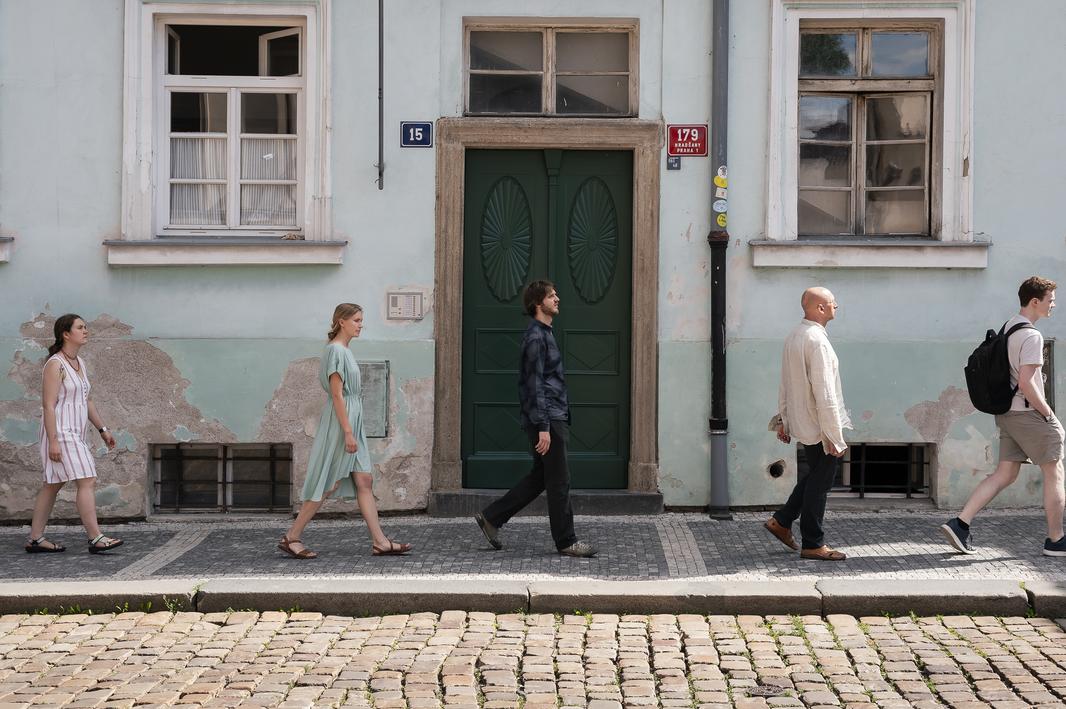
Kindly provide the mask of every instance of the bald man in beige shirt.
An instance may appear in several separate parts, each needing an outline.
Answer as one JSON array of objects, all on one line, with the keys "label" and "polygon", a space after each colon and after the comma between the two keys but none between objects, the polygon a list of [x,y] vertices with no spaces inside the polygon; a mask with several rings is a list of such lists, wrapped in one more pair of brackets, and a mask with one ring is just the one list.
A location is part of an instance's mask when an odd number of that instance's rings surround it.
[{"label": "bald man in beige shirt", "polygon": [[763,526],[793,551],[799,548],[790,529],[794,521],[800,519],[802,558],[829,561],[844,560],[847,555],[824,544],[823,522],[827,495],[835,479],[839,463],[847,448],[843,435],[843,428],[851,428],[851,422],[844,405],[837,357],[827,335],[826,326],[835,316],[837,304],[832,293],[824,287],[813,287],[804,291],[801,302],[805,318],[785,339],[779,395],[779,412],[770,423],[779,440],[787,444],[794,438],[804,445],[809,472],[797,482],[788,500]]}]

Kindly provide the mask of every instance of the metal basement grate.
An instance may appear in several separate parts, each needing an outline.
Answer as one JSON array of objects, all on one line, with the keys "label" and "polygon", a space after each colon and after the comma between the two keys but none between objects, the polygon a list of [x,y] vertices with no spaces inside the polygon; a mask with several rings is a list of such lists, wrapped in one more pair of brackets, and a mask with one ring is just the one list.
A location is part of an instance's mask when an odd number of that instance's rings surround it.
[{"label": "metal basement grate", "polygon": [[[923,443],[881,443],[873,444],[851,443],[845,455],[829,495],[837,497],[882,497],[923,498],[929,496],[931,446]],[[804,448],[800,445],[797,449],[797,468],[799,476],[806,475],[808,471]]]},{"label": "metal basement grate", "polygon": [[249,444],[219,444],[180,443],[153,445],[154,500],[153,507],[155,512],[252,511],[291,511],[292,464],[292,445],[287,443]]}]

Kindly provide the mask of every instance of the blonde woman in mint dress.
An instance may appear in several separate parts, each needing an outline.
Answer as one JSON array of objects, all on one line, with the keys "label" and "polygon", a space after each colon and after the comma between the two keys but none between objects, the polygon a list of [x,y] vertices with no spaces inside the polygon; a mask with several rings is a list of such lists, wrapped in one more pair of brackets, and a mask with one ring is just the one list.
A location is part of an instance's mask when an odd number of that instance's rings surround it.
[{"label": "blonde woman in mint dress", "polygon": [[329,396],[320,419],[310,457],[302,496],[304,501],[294,522],[277,547],[296,559],[313,559],[318,555],[302,543],[301,538],[304,529],[317,512],[324,500],[334,495],[343,499],[356,499],[371,537],[373,555],[401,555],[411,551],[411,545],[392,542],[383,532],[380,526],[373,491],[372,466],[362,420],[361,377],[357,362],[349,347],[350,341],[360,335],[363,325],[363,310],[358,304],[342,303],[336,307],[328,337],[329,342],[320,362],[320,383]]}]

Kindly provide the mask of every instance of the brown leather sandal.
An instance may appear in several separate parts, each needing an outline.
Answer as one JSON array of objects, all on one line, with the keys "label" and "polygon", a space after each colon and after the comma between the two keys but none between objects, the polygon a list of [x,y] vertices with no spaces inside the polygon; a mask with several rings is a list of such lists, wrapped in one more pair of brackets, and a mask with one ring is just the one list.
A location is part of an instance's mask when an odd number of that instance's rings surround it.
[{"label": "brown leather sandal", "polygon": [[283,536],[277,547],[277,548],[291,556],[292,558],[304,560],[317,558],[317,553],[305,547],[298,551],[292,549],[291,544],[302,543],[300,539],[291,540]]},{"label": "brown leather sandal", "polygon": [[390,540],[388,548],[382,548],[372,544],[372,555],[375,556],[398,555],[404,555],[411,551],[413,545],[406,543],[396,543]]},{"label": "brown leather sandal", "polygon": [[801,558],[807,559],[827,561],[841,561],[846,559],[846,554],[837,550],[832,549],[826,544],[821,547],[813,549],[805,549],[801,551]]},{"label": "brown leather sandal", "polygon": [[777,521],[775,517],[771,516],[762,526],[783,544],[793,550],[799,550],[800,546],[796,541],[790,528],[786,528]]}]

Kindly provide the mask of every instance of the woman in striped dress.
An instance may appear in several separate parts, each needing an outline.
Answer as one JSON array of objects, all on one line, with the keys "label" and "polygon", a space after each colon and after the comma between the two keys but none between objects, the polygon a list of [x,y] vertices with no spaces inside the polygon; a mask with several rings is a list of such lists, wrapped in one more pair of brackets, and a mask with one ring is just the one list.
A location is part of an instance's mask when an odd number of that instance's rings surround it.
[{"label": "woman in striped dress", "polygon": [[29,539],[25,548],[28,553],[63,552],[65,547],[44,538],[44,530],[59,491],[67,482],[74,481],[77,488],[76,507],[89,538],[88,549],[92,554],[121,546],[122,540],[110,538],[101,533],[98,525],[95,504],[95,485],[96,473],[93,455],[85,440],[86,421],[91,421],[109,449],[115,448],[115,439],[103,424],[89,396],[90,387],[84,363],[77,353],[88,340],[88,330],[85,322],[76,314],[67,314],[57,318],[54,326],[55,342],[49,349],[43,375],[43,419],[40,434],[41,459],[44,470],[44,484],[36,498]]}]

